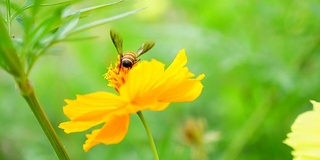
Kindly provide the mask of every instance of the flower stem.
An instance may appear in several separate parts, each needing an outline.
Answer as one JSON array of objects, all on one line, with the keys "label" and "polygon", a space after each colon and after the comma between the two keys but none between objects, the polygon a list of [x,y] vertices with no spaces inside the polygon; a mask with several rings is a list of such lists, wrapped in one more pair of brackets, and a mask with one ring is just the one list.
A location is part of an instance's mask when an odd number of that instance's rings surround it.
[{"label": "flower stem", "polygon": [[148,136],[148,138],[150,142],[151,147],[154,155],[154,159],[157,160],[159,160],[159,158],[155,144],[153,138],[152,134],[147,124],[143,115],[141,111],[137,112],[137,113],[145,128]]},{"label": "flower stem", "polygon": [[70,160],[69,156],[68,155],[58,137],[54,129],[45,113],[42,108],[36,96],[32,86],[30,84],[27,78],[22,78],[24,79],[15,79],[17,84],[19,87],[21,94],[23,97],[27,102],[33,113],[37,119],[43,131],[44,131],[52,146],[60,160]]},{"label": "flower stem", "polygon": [[237,159],[238,156],[244,148],[247,143],[249,142],[250,138],[252,138],[259,128],[264,121],[272,106],[272,102],[274,102],[274,98],[273,91],[268,92],[270,93],[265,93],[265,100],[260,102],[261,103],[252,113],[250,117],[248,117],[247,121],[243,126],[238,132],[237,135],[234,139],[225,150],[220,159],[221,160]]}]

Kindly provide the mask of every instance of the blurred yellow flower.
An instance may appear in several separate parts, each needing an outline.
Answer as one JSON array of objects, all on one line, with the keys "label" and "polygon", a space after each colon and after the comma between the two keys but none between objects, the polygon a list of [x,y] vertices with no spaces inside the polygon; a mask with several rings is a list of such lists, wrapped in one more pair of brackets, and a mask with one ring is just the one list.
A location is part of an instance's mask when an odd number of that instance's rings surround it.
[{"label": "blurred yellow flower", "polygon": [[91,134],[87,134],[87,139],[82,148],[86,151],[98,144],[102,143],[107,145],[119,143],[125,136],[128,130],[130,115],[142,110],[147,110],[160,111],[166,109],[170,102],[180,102],[193,101],[199,96],[202,91],[203,86],[201,81],[204,77],[204,73],[193,79],[194,74],[190,72],[186,66],[187,60],[185,50],[181,50],[170,66],[164,70],[164,64],[156,60],[144,61],[135,65],[130,69],[122,67],[119,73],[120,59],[114,67],[110,65],[108,73],[104,77],[109,81],[109,85],[115,88],[119,95],[107,92],[96,92],[85,95],[77,95],[77,100],[65,100],[67,104],[63,109],[64,113],[71,121],[61,123],[59,127],[63,129],[67,133],[83,131],[100,124],[104,123],[101,129],[93,130]]},{"label": "blurred yellow flower", "polygon": [[313,109],[312,111],[308,111],[299,115],[291,127],[292,132],[287,135],[289,137],[283,142],[286,144],[290,146],[295,150],[291,152],[293,153],[292,154],[296,160],[313,160],[320,159],[320,103],[315,101],[310,101],[313,105]]},{"label": "blurred yellow flower", "polygon": [[191,151],[192,154],[191,159],[196,160],[206,160],[210,158],[208,156],[210,149],[212,152],[213,148],[213,142],[217,142],[220,138],[220,133],[216,131],[210,130],[207,129],[207,122],[205,118],[188,118],[181,127],[179,132],[177,132],[178,139],[185,145],[189,147],[190,147]]}]

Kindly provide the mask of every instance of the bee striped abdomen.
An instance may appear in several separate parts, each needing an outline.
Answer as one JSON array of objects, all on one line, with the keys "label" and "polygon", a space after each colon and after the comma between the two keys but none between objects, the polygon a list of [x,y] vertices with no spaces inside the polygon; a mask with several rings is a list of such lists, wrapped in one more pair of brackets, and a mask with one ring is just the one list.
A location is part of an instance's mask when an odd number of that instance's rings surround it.
[{"label": "bee striped abdomen", "polygon": [[124,68],[129,68],[133,66],[133,65],[136,61],[137,56],[136,55],[135,53],[131,52],[127,52],[123,54],[122,60],[121,64],[122,62],[122,66],[126,67]]}]

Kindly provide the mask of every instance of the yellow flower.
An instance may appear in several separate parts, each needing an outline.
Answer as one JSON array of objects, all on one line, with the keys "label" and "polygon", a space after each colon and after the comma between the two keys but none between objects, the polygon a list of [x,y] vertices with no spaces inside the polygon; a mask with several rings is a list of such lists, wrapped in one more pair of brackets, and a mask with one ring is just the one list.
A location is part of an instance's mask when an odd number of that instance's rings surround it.
[{"label": "yellow flower", "polygon": [[315,101],[310,101],[313,105],[313,109],[312,111],[308,111],[299,115],[291,127],[292,132],[287,135],[289,137],[283,142],[291,147],[295,150],[292,153],[292,154],[296,160],[313,160],[320,159],[320,103]]},{"label": "yellow flower", "polygon": [[83,146],[83,150],[87,151],[92,147],[98,144],[102,143],[107,145],[119,143],[126,135],[128,128],[130,119],[130,115],[142,110],[147,110],[160,111],[166,109],[171,102],[180,102],[193,101],[199,96],[202,91],[203,86],[201,81],[204,77],[204,73],[194,79],[194,74],[190,72],[186,66],[187,60],[185,50],[181,50],[170,66],[164,70],[164,64],[156,60],[144,61],[135,65],[130,69],[122,67],[119,70],[120,64],[119,58],[115,67],[110,66],[108,73],[104,76],[109,81],[109,85],[115,88],[119,95],[107,92],[97,92],[85,95],[77,95],[77,100],[65,100],[67,104],[63,109],[64,113],[71,121],[61,123],[59,127],[63,129],[67,133],[84,131],[97,125],[104,123],[101,129],[93,130],[92,134],[87,134],[87,140]]}]

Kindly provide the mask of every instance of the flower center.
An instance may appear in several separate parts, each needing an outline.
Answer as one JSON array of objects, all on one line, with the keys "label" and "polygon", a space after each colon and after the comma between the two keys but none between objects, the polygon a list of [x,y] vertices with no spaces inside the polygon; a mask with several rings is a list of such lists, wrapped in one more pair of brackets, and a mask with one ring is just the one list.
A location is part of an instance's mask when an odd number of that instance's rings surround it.
[{"label": "flower center", "polygon": [[[108,80],[108,86],[113,87],[119,94],[119,90],[122,85],[126,82],[127,76],[131,68],[127,68],[121,65],[121,59],[119,55],[114,67],[112,64],[108,67],[108,71],[104,76],[104,78]],[[133,67],[136,65],[132,66]],[[121,68],[119,67],[121,66]]]}]

